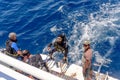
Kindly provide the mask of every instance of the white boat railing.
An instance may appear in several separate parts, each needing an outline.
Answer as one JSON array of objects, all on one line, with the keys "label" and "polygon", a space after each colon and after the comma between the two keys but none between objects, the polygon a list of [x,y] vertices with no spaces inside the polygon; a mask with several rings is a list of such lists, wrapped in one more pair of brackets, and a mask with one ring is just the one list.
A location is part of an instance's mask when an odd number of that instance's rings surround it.
[{"label": "white boat railing", "polygon": [[[16,71],[9,68],[1,64],[0,65],[0,80],[28,80],[32,80],[32,79],[28,77],[17,72]],[[12,78],[13,79],[11,79],[11,78]]]},{"label": "white boat railing", "polygon": [[13,67],[24,72],[33,76],[39,79],[46,80],[65,80],[61,78],[51,74],[47,72],[41,70],[35,67],[30,65],[18,60],[11,57],[2,53],[1,51],[0,54],[0,61]]}]

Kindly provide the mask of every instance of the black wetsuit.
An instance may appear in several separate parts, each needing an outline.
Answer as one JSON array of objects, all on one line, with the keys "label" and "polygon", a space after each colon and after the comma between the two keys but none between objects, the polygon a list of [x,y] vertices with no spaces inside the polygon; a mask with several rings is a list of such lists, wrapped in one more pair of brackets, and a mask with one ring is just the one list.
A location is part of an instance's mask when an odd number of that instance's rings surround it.
[{"label": "black wetsuit", "polygon": [[51,43],[47,46],[49,47],[53,46],[54,48],[50,51],[49,55],[50,53],[52,55],[54,52],[59,51],[57,52],[62,52],[64,55],[64,57],[67,57],[68,51],[68,45],[67,44],[63,42],[59,43],[57,42],[53,42],[55,43]]}]

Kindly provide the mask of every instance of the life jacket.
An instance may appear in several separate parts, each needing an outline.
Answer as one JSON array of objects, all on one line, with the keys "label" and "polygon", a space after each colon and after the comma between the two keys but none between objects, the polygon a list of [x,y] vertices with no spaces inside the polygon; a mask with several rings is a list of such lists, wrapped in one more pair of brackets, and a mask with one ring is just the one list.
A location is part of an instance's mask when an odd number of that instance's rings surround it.
[{"label": "life jacket", "polygon": [[15,56],[13,57],[18,56],[16,50],[15,49],[11,47],[13,41],[11,40],[7,40],[6,43],[6,49],[7,53],[5,53],[11,56]]},{"label": "life jacket", "polygon": [[64,52],[68,46],[67,43],[67,39],[65,35],[66,34],[61,34],[57,36],[62,38],[62,42],[60,43],[54,42],[54,47],[55,47],[57,51],[61,51]]},{"label": "life jacket", "polygon": [[60,44],[56,42],[54,44],[55,49],[60,52],[63,51],[61,52],[65,51],[64,44]]}]

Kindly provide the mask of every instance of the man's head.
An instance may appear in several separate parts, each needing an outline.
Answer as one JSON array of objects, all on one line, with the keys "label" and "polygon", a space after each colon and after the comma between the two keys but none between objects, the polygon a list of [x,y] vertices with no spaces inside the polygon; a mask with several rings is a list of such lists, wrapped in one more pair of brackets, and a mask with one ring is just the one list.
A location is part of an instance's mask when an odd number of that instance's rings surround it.
[{"label": "man's head", "polygon": [[87,40],[83,42],[83,47],[86,49],[90,48],[90,41]]},{"label": "man's head", "polygon": [[9,39],[10,39],[15,41],[16,39],[16,33],[13,32],[9,33],[9,37],[8,35]]},{"label": "man's head", "polygon": [[23,56],[30,56],[30,52],[27,50],[23,50],[22,53]]},{"label": "man's head", "polygon": [[56,40],[58,43],[64,42],[65,40],[65,34],[59,34]]},{"label": "man's head", "polygon": [[23,60],[24,62],[28,62],[28,59],[30,59],[31,55],[29,51],[27,50],[23,50],[22,53]]},{"label": "man's head", "polygon": [[63,39],[61,37],[57,37],[56,42],[61,43]]}]

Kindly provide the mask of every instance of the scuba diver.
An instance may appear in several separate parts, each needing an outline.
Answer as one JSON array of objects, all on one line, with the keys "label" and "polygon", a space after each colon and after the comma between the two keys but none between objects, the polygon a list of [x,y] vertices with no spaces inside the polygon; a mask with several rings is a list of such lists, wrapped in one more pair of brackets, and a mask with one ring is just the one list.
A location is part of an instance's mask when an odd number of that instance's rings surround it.
[{"label": "scuba diver", "polygon": [[[52,56],[54,52],[59,51],[57,52],[62,52],[64,54],[63,61],[63,62],[67,63],[67,59],[68,49],[67,40],[65,34],[61,34],[57,36],[56,40],[48,45],[47,50],[49,51],[50,59],[53,59],[53,56]],[[51,48],[53,45],[53,49]]]}]

